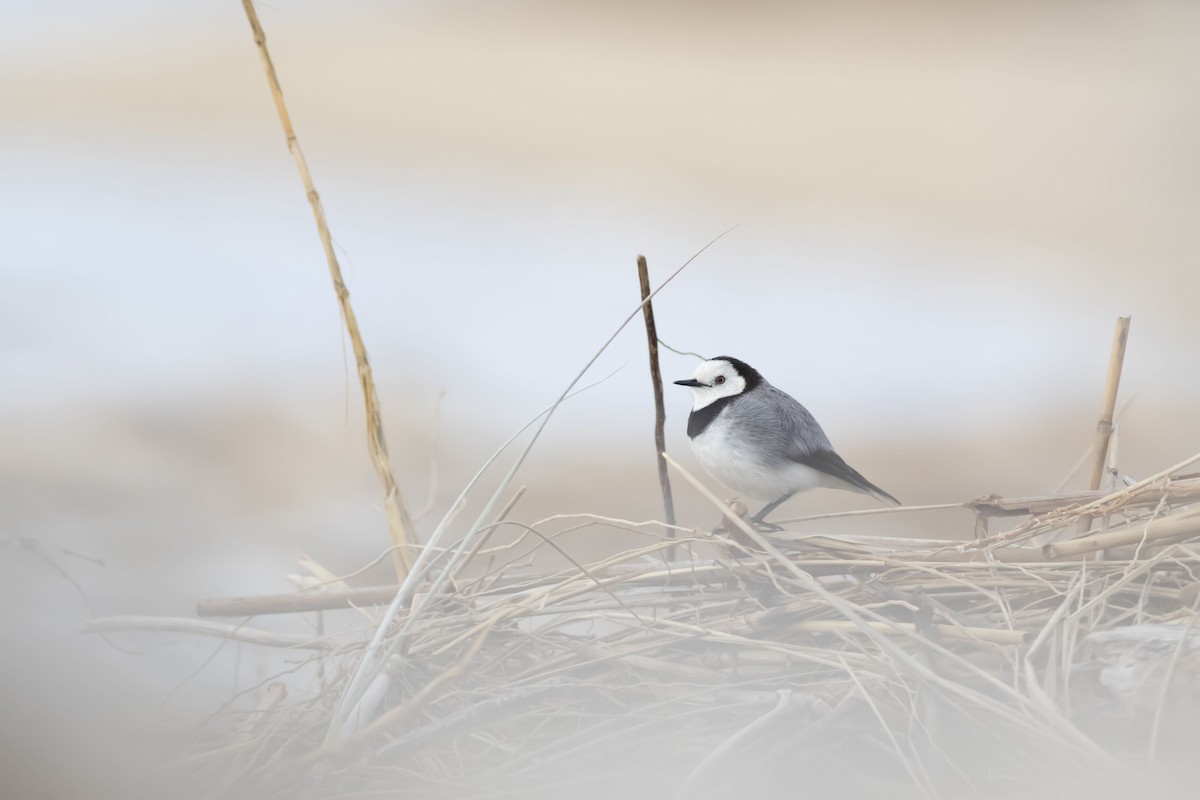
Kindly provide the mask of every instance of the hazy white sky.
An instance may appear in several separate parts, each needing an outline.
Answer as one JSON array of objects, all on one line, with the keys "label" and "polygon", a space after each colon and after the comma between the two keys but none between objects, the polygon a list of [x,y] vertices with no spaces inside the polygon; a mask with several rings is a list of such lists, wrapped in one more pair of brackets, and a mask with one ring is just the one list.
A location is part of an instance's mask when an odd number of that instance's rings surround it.
[{"label": "hazy white sky", "polygon": [[[1176,367],[1195,358],[1196,229],[1196,56],[1188,4],[1115,4],[1080,15],[1055,7],[953,9],[934,16],[855,15],[771,4],[691,6],[483,4],[282,3],[260,9],[294,117],[321,192],[387,402],[424,408],[445,388],[449,418],[510,429],[553,396],[637,301],[633,256],[644,251],[659,278],[726,227],[743,224],[696,262],[658,301],[661,336],[680,348],[744,357],[851,437],[955,431],[1096,406],[1114,317],[1134,315],[1127,385],[1155,406],[1196,398],[1200,377]],[[339,321],[313,224],[279,129],[239,3],[25,5],[9,11],[0,44],[0,213],[6,221],[0,302],[0,367],[12,377],[5,407],[199,391],[266,380],[336,397],[346,384]],[[642,412],[646,398],[641,331],[630,330],[599,365],[627,368],[581,403],[577,424],[620,437],[622,415]],[[668,355],[667,374],[690,372],[690,360]]]}]

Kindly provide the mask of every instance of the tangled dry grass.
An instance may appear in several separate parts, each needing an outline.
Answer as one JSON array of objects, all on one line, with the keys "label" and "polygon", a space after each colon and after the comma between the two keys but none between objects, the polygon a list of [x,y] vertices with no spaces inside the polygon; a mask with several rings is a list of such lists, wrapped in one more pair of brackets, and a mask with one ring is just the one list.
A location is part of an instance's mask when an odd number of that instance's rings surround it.
[{"label": "tangled dry grass", "polygon": [[[735,797],[793,797],[801,786],[824,797],[986,797],[1099,796],[1152,778],[1172,787],[1196,777],[1190,757],[1200,737],[1200,628],[1193,629],[1200,578],[1200,480],[1175,468],[1120,492],[1008,501],[988,497],[969,505],[983,521],[1039,510],[1020,525],[993,535],[956,542],[780,533],[765,540],[742,521],[726,519],[737,535],[679,529],[677,542],[666,540],[664,523],[635,523],[583,515],[526,524],[503,520],[487,527],[461,560],[448,548],[426,563],[414,602],[383,618],[376,660],[367,641],[280,635],[216,622],[200,632],[310,651],[325,678],[314,691],[293,700],[279,682],[260,687],[257,706],[233,725],[219,725],[183,764],[221,797]],[[591,564],[540,575],[528,567],[531,552],[556,550],[555,537],[583,526],[610,526],[642,532],[648,544]],[[311,607],[344,607],[353,595],[333,584],[305,594]],[[487,534],[507,525],[522,532],[512,543],[488,547]],[[97,620],[95,630],[146,626],[145,620]],[[198,621],[158,620],[160,628],[193,630]],[[1080,536],[1077,522],[1095,516],[1097,527]],[[355,692],[356,670],[368,666]],[[674,545],[682,558],[664,559]]]}]

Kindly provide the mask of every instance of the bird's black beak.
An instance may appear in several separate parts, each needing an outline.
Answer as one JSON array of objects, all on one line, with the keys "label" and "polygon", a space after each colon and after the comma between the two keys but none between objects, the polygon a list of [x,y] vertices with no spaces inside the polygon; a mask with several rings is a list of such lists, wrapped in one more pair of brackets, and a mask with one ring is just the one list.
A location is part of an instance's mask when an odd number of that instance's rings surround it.
[{"label": "bird's black beak", "polygon": [[677,385],[689,387],[697,387],[706,386],[701,382],[694,379],[687,379],[685,380],[680,380],[673,382]]}]

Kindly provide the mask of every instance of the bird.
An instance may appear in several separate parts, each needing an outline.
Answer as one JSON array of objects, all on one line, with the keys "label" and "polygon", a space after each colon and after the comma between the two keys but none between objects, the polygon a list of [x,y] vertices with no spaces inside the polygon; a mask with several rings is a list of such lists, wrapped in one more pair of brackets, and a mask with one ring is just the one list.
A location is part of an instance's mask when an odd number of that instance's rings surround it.
[{"label": "bird", "polygon": [[679,380],[673,383],[693,389],[694,403],[686,425],[693,452],[705,471],[720,483],[742,495],[768,503],[750,522],[778,530],[778,526],[765,522],[765,517],[794,494],[821,486],[869,494],[882,502],[900,506],[900,501],[861,475],[834,451],[831,442],[813,415],[790,395],[769,383],[759,372],[744,361],[730,356],[722,356],[701,362],[691,379]]}]

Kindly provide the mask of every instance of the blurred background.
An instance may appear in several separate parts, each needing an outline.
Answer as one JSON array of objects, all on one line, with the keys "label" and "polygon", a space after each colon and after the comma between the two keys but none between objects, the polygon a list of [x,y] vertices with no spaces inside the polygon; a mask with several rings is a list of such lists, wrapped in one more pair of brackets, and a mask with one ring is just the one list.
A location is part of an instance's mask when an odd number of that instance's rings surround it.
[{"label": "blurred background", "polygon": [[[658,281],[735,223],[655,300],[661,338],[680,350],[740,356],[809,406],[849,462],[910,505],[1055,491],[1092,441],[1116,316],[1134,318],[1119,406],[1121,472],[1143,478],[1199,450],[1200,242],[1200,7],[1186,2],[834,4],[762,2],[275,2],[258,7],[297,131],[322,196],[376,374],[397,476],[426,535],[493,448],[554,398],[639,301],[634,256],[644,252]],[[87,617],[120,613],[190,615],[197,597],[287,591],[301,552],[342,573],[378,556],[388,538],[364,441],[360,392],[318,239],[240,2],[66,2],[6,7],[0,26],[0,572],[10,643],[0,690],[0,778],[12,798],[145,788],[144,757],[186,736],[227,697],[270,673],[254,650],[164,634],[123,639],[122,650],[76,632]],[[560,409],[517,482],[530,488],[513,516],[529,523],[551,514],[584,511],[636,519],[661,517],[644,333],[637,319],[602,356],[587,380],[616,374]],[[969,537],[969,515],[944,512],[822,524],[812,530]],[[780,516],[871,507],[868,497],[821,491],[792,500]],[[691,467],[684,429],[691,393],[668,385],[668,447]],[[595,531],[562,540],[580,558],[614,552],[637,540]],[[714,514],[676,479],[681,523],[710,528]],[[664,352],[665,379],[689,377],[696,359]],[[359,582],[387,582],[386,564]]]}]

